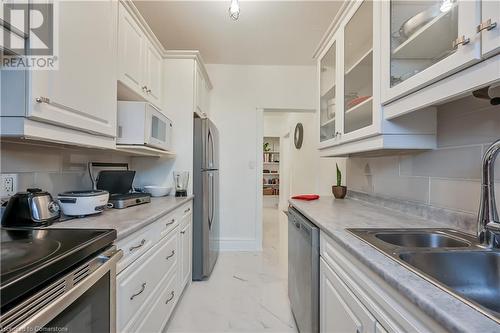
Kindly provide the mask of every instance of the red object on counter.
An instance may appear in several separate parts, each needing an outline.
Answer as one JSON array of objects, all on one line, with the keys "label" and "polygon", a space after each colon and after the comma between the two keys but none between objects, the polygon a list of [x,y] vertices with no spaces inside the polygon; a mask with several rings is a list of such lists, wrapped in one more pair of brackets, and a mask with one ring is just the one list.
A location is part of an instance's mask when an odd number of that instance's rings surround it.
[{"label": "red object on counter", "polygon": [[293,196],[292,199],[302,200],[309,201],[316,200],[320,198],[320,196],[318,195],[312,194],[308,194],[310,195],[301,195]]}]

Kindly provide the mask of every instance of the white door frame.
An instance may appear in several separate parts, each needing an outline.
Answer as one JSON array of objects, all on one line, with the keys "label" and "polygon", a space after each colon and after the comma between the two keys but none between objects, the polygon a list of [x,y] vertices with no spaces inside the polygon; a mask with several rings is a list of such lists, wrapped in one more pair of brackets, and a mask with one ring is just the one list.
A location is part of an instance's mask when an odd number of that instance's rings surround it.
[{"label": "white door frame", "polygon": [[[301,112],[314,113],[315,109],[301,109],[285,108],[281,109],[263,108],[256,108],[256,122],[257,126],[256,131],[257,138],[256,142],[255,175],[256,175],[255,182],[256,205],[255,209],[256,213],[255,218],[256,218],[255,237],[255,247],[256,251],[262,251],[263,225],[263,206],[262,183],[263,157],[263,147],[264,125],[264,112]],[[281,150],[281,143],[280,148]]]}]

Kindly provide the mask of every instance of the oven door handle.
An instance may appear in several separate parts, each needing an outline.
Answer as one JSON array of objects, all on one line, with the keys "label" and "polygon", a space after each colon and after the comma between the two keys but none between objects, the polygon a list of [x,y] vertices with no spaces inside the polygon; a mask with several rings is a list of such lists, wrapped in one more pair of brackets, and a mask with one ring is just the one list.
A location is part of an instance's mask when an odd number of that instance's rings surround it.
[{"label": "oven door handle", "polygon": [[[34,332],[48,323],[55,318],[67,308],[89,289],[106,274],[110,272],[110,333],[116,333],[116,264],[122,258],[123,254],[122,250],[117,250],[114,245],[99,255],[88,261],[60,279],[14,308],[3,316],[2,314],[2,329],[10,322],[15,322],[17,318],[26,314],[34,307],[40,306],[40,304],[54,296],[52,293],[54,289],[65,285],[66,290],[46,304],[33,315],[29,317],[24,321],[9,330],[20,332]],[[76,273],[80,272],[87,264],[91,273],[82,280],[75,282]],[[11,318],[14,313],[15,318]]]}]

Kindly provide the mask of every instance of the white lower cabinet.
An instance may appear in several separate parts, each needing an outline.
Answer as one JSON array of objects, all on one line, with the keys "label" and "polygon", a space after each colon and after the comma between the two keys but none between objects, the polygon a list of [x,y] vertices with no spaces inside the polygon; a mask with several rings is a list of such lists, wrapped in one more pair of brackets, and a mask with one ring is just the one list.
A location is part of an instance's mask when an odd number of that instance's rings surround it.
[{"label": "white lower cabinet", "polygon": [[180,235],[179,239],[180,247],[180,266],[179,270],[180,276],[180,291],[182,292],[185,287],[191,279],[192,275],[192,214],[189,208],[189,212],[184,216],[180,222]]},{"label": "white lower cabinet", "polygon": [[333,271],[325,263],[321,258],[320,265],[320,332],[329,333],[373,333],[377,323],[375,319],[370,313]]},{"label": "white lower cabinet", "polygon": [[155,298],[155,302],[152,307],[152,310],[147,314],[136,328],[134,328],[134,332],[161,332],[169,318],[179,297],[179,292],[177,288],[177,281],[175,272],[172,273],[163,280],[161,284],[165,286],[159,297]]},{"label": "white lower cabinet", "polygon": [[320,329],[321,333],[384,333],[417,332],[428,333],[447,332],[434,318],[425,313],[415,304],[411,302],[397,290],[390,285],[381,277],[367,267],[333,239],[322,232],[320,238]]},{"label": "white lower cabinet", "polygon": [[164,276],[175,270],[177,262],[176,252],[178,239],[177,232],[174,230],[169,236],[162,240],[149,251],[149,256],[146,252],[147,259],[136,261],[126,269],[119,274],[117,280],[117,305],[118,309],[117,316],[119,331],[129,331],[129,327],[135,322],[135,317],[140,316],[140,312],[144,311],[148,306],[148,300],[150,295],[154,297],[158,294],[157,290]]},{"label": "white lower cabinet", "polygon": [[161,332],[165,327],[185,287],[191,279],[191,239],[192,203],[189,202],[157,220],[143,229],[120,241],[116,245],[124,252],[124,256],[118,264],[119,270],[117,277],[117,332]]}]

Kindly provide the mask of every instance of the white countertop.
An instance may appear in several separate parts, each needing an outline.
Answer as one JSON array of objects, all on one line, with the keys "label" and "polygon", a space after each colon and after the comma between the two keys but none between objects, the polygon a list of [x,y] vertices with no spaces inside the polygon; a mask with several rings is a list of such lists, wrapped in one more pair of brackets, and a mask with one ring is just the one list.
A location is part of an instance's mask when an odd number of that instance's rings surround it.
[{"label": "white countertop", "polygon": [[309,202],[297,200],[289,200],[290,204],[302,213],[335,241],[356,257],[364,264],[380,276],[400,293],[451,332],[500,332],[500,325],[494,321],[404,267],[344,229],[349,228],[401,228],[450,227],[436,222],[412,216],[377,206],[363,201],[351,199],[336,200],[332,197],[323,197],[318,200]]},{"label": "white countertop", "polygon": [[152,198],[150,203],[121,209],[109,209],[99,214],[82,218],[78,218],[52,224],[49,228],[75,228],[79,229],[83,228],[92,229],[115,229],[117,232],[117,240],[122,239],[143,228],[147,225],[153,222],[193,199],[193,196],[183,197],[178,198],[171,196],[166,197]]}]

